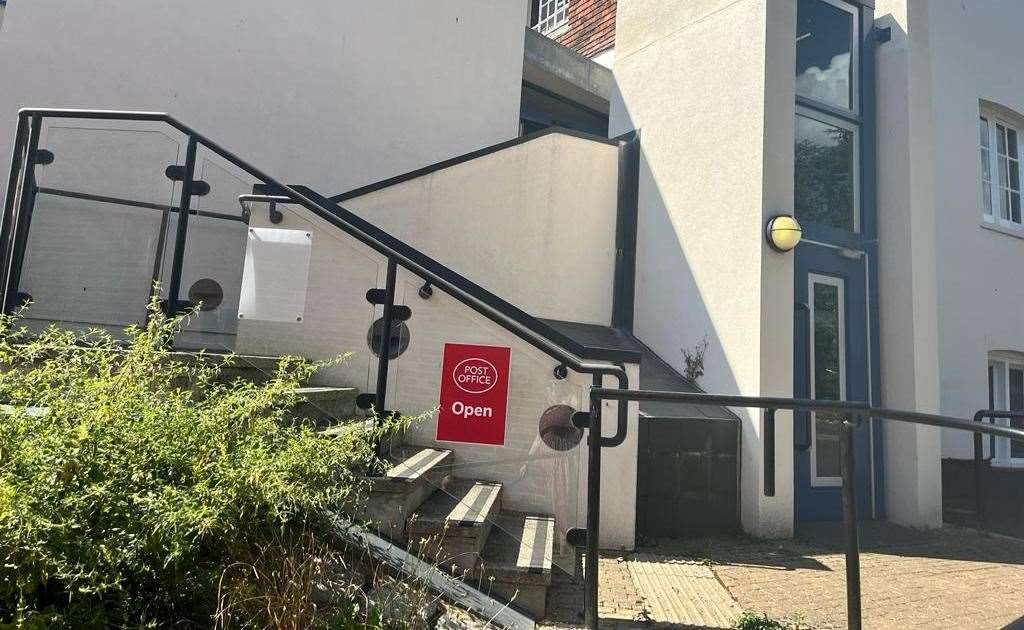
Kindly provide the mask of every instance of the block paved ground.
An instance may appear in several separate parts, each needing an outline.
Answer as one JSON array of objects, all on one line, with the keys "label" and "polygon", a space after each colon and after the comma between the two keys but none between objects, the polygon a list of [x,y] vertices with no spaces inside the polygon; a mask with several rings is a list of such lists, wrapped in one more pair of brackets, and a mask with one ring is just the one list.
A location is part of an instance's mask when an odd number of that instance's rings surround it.
[{"label": "block paved ground", "polygon": [[[871,629],[976,629],[1024,628],[1024,541],[976,533],[972,530],[950,527],[926,533],[882,523],[863,523],[861,566],[864,628]],[[659,545],[659,552],[711,559],[717,577],[743,609],[799,622],[810,629],[846,628],[845,557],[842,552],[842,528],[835,523],[803,528],[794,541],[765,541],[743,538],[710,539]]]},{"label": "block paved ground", "polygon": [[[842,552],[841,527],[837,524],[801,528],[795,540],[766,541],[742,537],[714,538],[683,541],[658,541],[631,554],[606,554],[601,558],[600,611],[604,627],[704,628],[729,627],[721,615],[737,615],[743,610],[769,614],[773,618],[797,621],[802,628],[846,628],[845,558]],[[979,629],[1024,628],[1024,541],[987,535],[954,526],[926,533],[882,523],[862,524],[862,572],[864,628],[869,629]],[[543,628],[582,628],[580,587],[567,578],[559,579],[549,598],[549,618],[539,626]]]}]

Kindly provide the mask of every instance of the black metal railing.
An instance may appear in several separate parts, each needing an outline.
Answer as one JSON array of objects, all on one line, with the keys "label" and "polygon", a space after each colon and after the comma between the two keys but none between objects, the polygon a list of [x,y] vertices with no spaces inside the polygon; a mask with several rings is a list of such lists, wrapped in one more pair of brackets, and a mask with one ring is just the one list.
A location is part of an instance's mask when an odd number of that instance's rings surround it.
[{"label": "black metal railing", "polygon": [[[393,292],[395,271],[401,267],[420,277],[431,286],[441,290],[556,361],[555,371],[567,369],[594,376],[595,385],[602,385],[604,376],[614,378],[621,389],[628,389],[629,381],[623,363],[639,362],[634,353],[585,346],[580,344],[421,252],[308,188],[283,184],[202,134],[165,113],[92,110],[46,109],[31,108],[20,110],[0,232],[0,286],[3,292],[2,305],[4,312],[10,312],[19,303],[18,290],[36,194],[41,191],[34,180],[43,119],[110,120],[163,123],[184,134],[188,141],[185,164],[177,168],[174,176],[182,182],[172,260],[168,294],[171,311],[177,311],[189,305],[179,300],[182,268],[189,227],[197,151],[203,147],[261,182],[263,189],[273,191],[271,203],[289,203],[301,206],[385,257],[388,262],[388,285],[384,290],[384,319],[394,315]],[[391,336],[385,320],[380,347],[380,362],[373,402],[376,409],[384,410]],[[600,440],[603,446],[616,446],[625,439],[627,424],[627,407],[623,404],[619,410],[616,435]],[[256,201],[264,199],[259,195],[243,195],[240,201]]]},{"label": "black metal railing", "polygon": [[[575,413],[574,422],[579,428],[587,428],[592,436],[601,434],[601,402],[617,401],[620,409],[630,402],[662,402],[766,409],[765,421],[774,423],[776,410],[789,410],[845,416],[840,444],[842,487],[843,522],[845,534],[847,608],[847,622],[849,630],[860,630],[862,626],[862,607],[859,538],[855,476],[856,462],[854,443],[855,433],[866,419],[886,420],[959,430],[1005,438],[1024,443],[1024,430],[1008,427],[985,425],[979,422],[947,416],[874,407],[866,403],[837,401],[826,401],[770,397],[757,397],[643,390],[616,390],[596,386],[591,390],[589,411]],[[590,440],[588,477],[584,605],[585,620],[588,628],[598,628],[598,616],[600,497],[601,446],[598,441]],[[775,486],[775,440],[765,440],[764,486],[765,494]],[[1004,417],[1011,412],[984,410],[975,418]]]},{"label": "black metal railing", "polygon": [[[980,519],[984,519],[985,507],[983,488],[983,474],[984,466],[982,433],[975,431],[973,443],[973,467],[975,502],[975,515]],[[974,417],[974,423],[983,423],[986,419],[993,420],[997,419],[1024,420],[1024,411],[1014,411],[990,409],[984,409],[977,412]]]}]

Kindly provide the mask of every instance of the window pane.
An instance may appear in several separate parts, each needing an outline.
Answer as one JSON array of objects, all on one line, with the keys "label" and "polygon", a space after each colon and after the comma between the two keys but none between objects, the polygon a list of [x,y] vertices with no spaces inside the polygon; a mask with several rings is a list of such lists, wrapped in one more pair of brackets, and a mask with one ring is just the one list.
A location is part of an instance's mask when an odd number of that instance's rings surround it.
[{"label": "window pane", "polygon": [[[839,303],[839,287],[830,284],[815,283],[813,287],[814,387],[814,399],[840,400],[842,396],[843,367],[841,362],[840,331],[842,309]],[[841,431],[840,418],[823,414],[815,414],[816,474],[820,477],[841,477],[839,443]]]},{"label": "window pane", "polygon": [[1014,192],[1010,193],[1011,213],[1010,220],[1016,223],[1021,223],[1021,194]]},{"label": "window pane", "polygon": [[799,220],[831,226],[852,231],[854,226],[854,136],[852,131],[799,115],[796,120],[795,176],[795,214]]},{"label": "window pane", "polygon": [[1017,137],[1017,132],[1012,129],[1007,129],[1007,136],[1008,156],[1012,158],[1019,159]]},{"label": "window pane", "polygon": [[798,95],[806,97],[845,109],[852,109],[852,71],[851,60],[854,49],[854,14],[821,0],[798,0],[796,44],[797,59],[796,76],[796,91]]},{"label": "window pane", "polygon": [[1005,155],[1006,153],[1006,127],[997,124],[997,147],[1000,154]]},{"label": "window pane", "polygon": [[[1010,368],[1009,373],[1009,409],[1012,411],[1024,410],[1024,370],[1017,368]],[[1010,446],[1011,458],[1024,458],[1024,444],[1015,441],[1011,441]],[[1024,428],[1024,420],[1020,419],[1013,419],[1010,424],[1017,428]]]},{"label": "window pane", "polygon": [[990,133],[988,120],[982,116],[980,119],[979,131],[980,137],[980,145],[983,147],[990,148]]}]

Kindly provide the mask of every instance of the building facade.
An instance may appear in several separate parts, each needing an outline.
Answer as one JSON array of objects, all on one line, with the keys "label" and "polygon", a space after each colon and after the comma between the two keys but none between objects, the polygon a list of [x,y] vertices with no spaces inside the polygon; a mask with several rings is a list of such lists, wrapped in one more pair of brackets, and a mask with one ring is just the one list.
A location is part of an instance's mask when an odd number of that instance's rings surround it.
[{"label": "building facade", "polygon": [[[340,193],[328,198],[534,319],[555,339],[574,339],[630,373],[632,387],[861,402],[967,418],[982,408],[1024,409],[1024,289],[1013,281],[1024,259],[1021,176],[1024,86],[1011,72],[1024,6],[1012,0],[712,0],[533,0],[529,3],[453,0],[399,8],[388,3],[326,2],[299,13],[280,3],[182,3],[134,2],[120,9],[136,35],[114,38],[92,2],[10,1],[0,43],[0,121],[13,132],[19,108],[28,106],[169,111],[205,130],[282,180]],[[708,507],[724,502],[741,528],[759,536],[789,536],[800,523],[840,519],[839,433],[834,418],[779,412],[774,427],[756,410],[666,409],[629,405],[627,442],[609,452],[601,511],[609,523],[601,543],[628,549],[643,532],[651,499],[689,501],[688,478],[705,474]],[[508,345],[513,355],[508,441],[499,447],[465,446],[438,438],[435,417],[416,434],[417,443],[455,449],[505,486],[514,508],[555,514],[563,532],[580,524],[585,505],[578,440],[556,458],[536,422],[555,406],[585,407],[587,378],[564,374],[544,356],[456,303],[423,297],[423,275],[402,272],[399,301],[412,310],[410,353],[396,361],[388,408],[427,409],[436,401],[441,342]],[[229,329],[204,330],[243,353],[327,355],[360,346],[379,312],[372,306],[345,320],[343,301],[385,277],[388,262],[343,246],[330,225],[292,202],[251,211],[252,228],[304,230],[313,235],[304,322],[237,321],[244,301],[244,232],[224,272],[234,286]],[[970,435],[868,419],[856,435],[861,516],[918,527],[943,524],[944,481],[974,454]],[[694,448],[686,431],[653,433],[656,419],[729,420],[737,430],[727,467],[711,470],[712,448]],[[46,176],[88,186],[80,168],[60,172],[62,155],[91,159],[77,144],[82,126],[60,126],[43,137],[57,157]],[[71,301],[47,288],[62,272],[59,255],[28,264],[34,291],[64,305],[44,320],[67,321]],[[803,227],[803,240],[792,252],[778,252],[765,239],[765,225],[777,215],[793,215]],[[983,445],[987,470],[1011,475],[1024,466],[1024,448],[998,439]],[[380,362],[371,354],[324,377],[368,389]],[[90,222],[52,233],[64,256],[108,256],[79,237]],[[75,35],[34,47],[38,31],[71,26]],[[328,292],[339,265],[359,276],[340,294]],[[242,181],[226,198],[228,206],[256,182]],[[0,152],[9,159],[14,133],[3,133]]]}]

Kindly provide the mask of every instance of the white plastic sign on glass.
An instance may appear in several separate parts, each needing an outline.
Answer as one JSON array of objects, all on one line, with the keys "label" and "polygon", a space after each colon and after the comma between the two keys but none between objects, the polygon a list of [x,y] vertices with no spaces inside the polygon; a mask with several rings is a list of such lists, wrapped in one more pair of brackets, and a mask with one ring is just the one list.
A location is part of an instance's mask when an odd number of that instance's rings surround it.
[{"label": "white plastic sign on glass", "polygon": [[240,320],[251,320],[299,323],[303,321],[307,290],[313,236],[307,231],[270,228],[250,228],[248,234],[238,315]]}]

